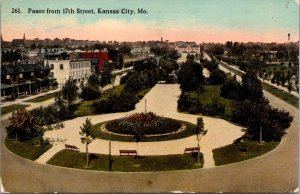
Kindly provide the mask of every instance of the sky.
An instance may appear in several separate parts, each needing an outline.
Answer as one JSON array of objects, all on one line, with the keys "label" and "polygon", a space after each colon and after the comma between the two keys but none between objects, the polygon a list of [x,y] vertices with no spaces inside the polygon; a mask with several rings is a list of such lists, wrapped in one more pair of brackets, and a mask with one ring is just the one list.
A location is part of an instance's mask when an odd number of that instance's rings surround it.
[{"label": "sky", "polygon": [[[1,3],[1,32],[4,40],[9,41],[16,38],[22,38],[25,32],[27,39],[39,38],[40,39],[69,38],[86,40],[113,41],[137,41],[160,40],[162,36],[164,40],[175,41],[194,41],[198,43],[207,42],[224,42],[228,41],[249,42],[287,42],[287,34],[291,33],[291,41],[299,41],[299,0],[150,0],[55,0],[3,0]],[[48,8],[52,10],[60,10],[61,14],[34,13],[28,13],[29,8],[36,10],[43,10],[46,12]],[[118,14],[98,14],[98,8],[114,10],[119,10]],[[78,8],[87,10],[94,9],[95,14],[76,14]],[[62,14],[64,8],[75,9],[75,14]],[[135,14],[121,14],[122,9],[134,10]],[[20,8],[21,13],[11,13],[13,8]],[[142,9],[146,10],[147,14],[138,14],[138,9]]]}]

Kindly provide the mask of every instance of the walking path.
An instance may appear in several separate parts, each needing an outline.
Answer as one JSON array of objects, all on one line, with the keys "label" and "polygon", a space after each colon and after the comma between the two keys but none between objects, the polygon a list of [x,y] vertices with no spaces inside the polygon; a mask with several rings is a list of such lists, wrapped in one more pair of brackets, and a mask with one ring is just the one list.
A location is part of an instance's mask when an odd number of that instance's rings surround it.
[{"label": "walking path", "polygon": [[48,90],[50,91],[40,93],[35,95],[29,96],[22,98],[15,99],[14,101],[1,101],[1,107],[4,107],[16,104],[20,104],[20,103],[24,104],[28,104],[24,101],[26,101],[37,98],[38,97],[42,96],[56,92],[57,92],[62,88],[58,88],[54,90]]},{"label": "walking path", "polygon": [[[89,116],[93,124],[122,117],[135,112],[145,112],[145,99],[147,99],[147,111],[151,111],[163,116],[190,122],[195,124],[198,116],[187,114],[177,112],[177,102],[180,91],[179,85],[175,84],[157,84],[136,106],[136,110],[125,113],[116,113],[93,116]],[[232,143],[236,139],[243,135],[241,128],[222,119],[207,117],[203,117],[204,119],[205,129],[209,129],[207,135],[202,138],[200,143],[201,151],[204,155],[204,168],[210,168],[215,166],[213,158],[212,150]],[[65,126],[64,128],[56,131],[49,131],[45,133],[44,137],[54,140],[54,146],[35,161],[44,164],[56,153],[64,148],[64,144],[68,144],[75,145],[79,148],[81,152],[85,152],[85,146],[81,143],[79,133],[80,127],[87,117],[82,117],[64,122]],[[191,136],[186,138],[168,141],[156,142],[141,142],[138,146],[139,155],[158,155],[179,154],[183,154],[185,148],[197,146],[196,136]],[[89,152],[94,153],[108,154],[109,147],[109,141],[100,139],[95,139],[89,146]],[[112,155],[119,155],[119,149],[136,149],[136,143],[132,142],[120,142],[112,141]]]}]

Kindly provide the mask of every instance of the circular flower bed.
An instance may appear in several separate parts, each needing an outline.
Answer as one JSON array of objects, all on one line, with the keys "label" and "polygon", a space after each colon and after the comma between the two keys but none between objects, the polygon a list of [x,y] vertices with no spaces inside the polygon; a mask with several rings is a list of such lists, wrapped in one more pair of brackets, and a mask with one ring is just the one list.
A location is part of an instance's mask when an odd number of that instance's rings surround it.
[{"label": "circular flower bed", "polygon": [[147,112],[149,113],[136,113],[129,116],[123,117],[123,118],[111,121],[106,124],[106,130],[116,133],[129,135],[133,135],[137,133],[146,135],[163,134],[170,133],[176,131],[181,127],[181,123],[178,121],[168,118],[161,117],[152,112]]}]

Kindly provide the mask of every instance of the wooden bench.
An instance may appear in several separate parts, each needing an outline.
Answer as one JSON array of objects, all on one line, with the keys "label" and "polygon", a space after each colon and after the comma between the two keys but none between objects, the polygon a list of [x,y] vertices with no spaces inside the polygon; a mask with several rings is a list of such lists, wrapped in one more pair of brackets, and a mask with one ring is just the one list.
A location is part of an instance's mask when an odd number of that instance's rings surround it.
[{"label": "wooden bench", "polygon": [[128,156],[131,155],[136,155],[137,157],[137,151],[135,150],[120,150],[120,156],[124,155],[122,156],[126,155]]},{"label": "wooden bench", "polygon": [[184,153],[184,154],[191,153],[197,153],[201,150],[197,147],[192,147],[188,148],[185,148]]},{"label": "wooden bench", "polygon": [[73,145],[71,145],[65,144],[65,148],[69,150],[78,151],[79,151],[79,148]]}]

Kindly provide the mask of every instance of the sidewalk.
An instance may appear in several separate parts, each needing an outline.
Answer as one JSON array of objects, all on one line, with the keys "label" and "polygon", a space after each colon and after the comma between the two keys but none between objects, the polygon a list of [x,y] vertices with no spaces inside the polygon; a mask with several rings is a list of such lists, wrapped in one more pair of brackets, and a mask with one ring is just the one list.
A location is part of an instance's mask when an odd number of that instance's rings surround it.
[{"label": "sidewalk", "polygon": [[[88,116],[93,124],[119,118],[135,112],[144,112],[145,106],[145,99],[147,99],[147,111],[153,111],[159,115],[176,119],[190,122],[195,124],[197,119],[200,116],[177,112],[177,101],[180,94],[180,89],[178,84],[157,84],[154,88],[153,87],[136,106],[135,110],[129,112],[105,114],[103,115]],[[226,121],[227,120],[203,116],[205,127],[208,131],[207,135],[202,138],[200,143],[201,151],[204,155],[204,168],[210,168],[215,166],[212,150],[232,143],[236,139],[240,137],[244,134],[241,130],[242,128]],[[45,133],[44,137],[54,140],[53,147],[46,152],[36,160],[36,162],[45,163],[56,153],[64,148],[64,143],[77,146],[81,152],[85,152],[85,145],[81,143],[79,132],[80,131],[80,127],[87,117],[79,117],[72,120],[64,121],[65,127],[59,130],[49,131]],[[198,144],[194,135],[189,137],[175,140],[155,142],[140,142],[138,151],[140,155],[158,155],[183,154],[186,147],[194,147]],[[89,146],[89,152],[91,153],[108,154],[109,141],[101,139],[95,139]],[[119,149],[136,149],[136,142],[122,142],[112,141],[112,155],[119,155]]]},{"label": "sidewalk", "polygon": [[9,106],[15,104],[19,104],[24,102],[28,100],[29,100],[42,96],[56,92],[57,92],[61,89],[59,88],[58,88],[54,90],[48,90],[50,91],[40,93],[35,95],[31,95],[24,98],[19,99],[21,98],[19,98],[12,101],[4,101],[6,102],[1,101],[1,107],[4,107]]}]

